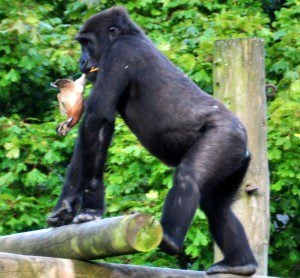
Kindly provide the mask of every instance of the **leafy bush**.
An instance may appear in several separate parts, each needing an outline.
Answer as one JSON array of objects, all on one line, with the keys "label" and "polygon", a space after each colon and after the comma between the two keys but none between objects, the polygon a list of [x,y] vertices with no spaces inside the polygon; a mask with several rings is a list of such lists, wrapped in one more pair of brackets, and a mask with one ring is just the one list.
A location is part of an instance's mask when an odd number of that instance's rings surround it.
[{"label": "leafy bush", "polygon": [[19,117],[15,116],[10,118],[0,117],[0,157],[1,161],[0,168],[0,212],[2,216],[0,222],[0,234],[7,234],[45,227],[45,219],[48,212],[53,206],[60,191],[67,160],[72,152],[73,141],[75,136],[74,132],[64,140],[57,138],[54,123],[32,123],[30,124],[24,123]]},{"label": "leafy bush", "polygon": [[299,213],[300,181],[299,153],[300,141],[300,123],[299,119],[300,113],[300,93],[299,64],[300,60],[299,53],[297,46],[299,47],[299,26],[298,21],[300,9],[296,4],[296,1],[288,1],[287,8],[283,8],[279,11],[275,13],[277,20],[272,24],[274,31],[271,38],[268,64],[270,79],[277,83],[279,90],[277,97],[269,104],[269,155],[271,175],[271,207],[272,225],[270,247],[270,262],[269,264],[273,274],[289,277],[295,277],[299,276],[299,263],[300,253],[298,248],[299,244],[299,231],[300,217]]}]

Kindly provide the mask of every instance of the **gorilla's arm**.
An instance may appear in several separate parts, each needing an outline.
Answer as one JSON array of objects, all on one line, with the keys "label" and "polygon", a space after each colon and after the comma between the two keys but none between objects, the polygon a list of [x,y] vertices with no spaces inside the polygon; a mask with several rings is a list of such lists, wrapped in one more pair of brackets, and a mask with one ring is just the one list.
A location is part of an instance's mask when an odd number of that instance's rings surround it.
[{"label": "gorilla's arm", "polygon": [[99,69],[101,70],[97,78],[90,96],[87,102],[86,112],[83,123],[80,129],[80,136],[83,164],[83,176],[89,180],[96,178],[100,175],[99,169],[103,170],[103,164],[104,164],[107,151],[113,133],[117,103],[128,83],[128,72],[122,67],[122,63],[116,59],[110,61],[108,68]]},{"label": "gorilla's arm", "polygon": [[[128,67],[126,67],[126,62],[122,61],[117,53],[111,52],[105,63],[106,67],[100,69],[96,80],[89,98],[87,101],[84,118],[80,128],[79,137],[77,141],[64,186],[58,202],[54,210],[48,219],[48,224],[52,226],[59,226],[68,224],[72,221],[77,223],[95,219],[101,217],[104,211],[104,197],[103,174],[108,148],[110,144],[114,130],[115,116],[118,101],[129,81]],[[77,208],[81,202],[81,207],[80,214],[74,218]]]}]

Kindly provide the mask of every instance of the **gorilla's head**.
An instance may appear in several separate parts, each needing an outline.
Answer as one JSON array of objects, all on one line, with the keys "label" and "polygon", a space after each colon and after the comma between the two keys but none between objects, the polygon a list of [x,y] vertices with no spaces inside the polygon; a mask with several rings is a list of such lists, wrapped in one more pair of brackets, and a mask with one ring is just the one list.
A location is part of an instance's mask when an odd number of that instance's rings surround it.
[{"label": "gorilla's head", "polygon": [[115,41],[125,38],[126,36],[143,34],[140,28],[131,21],[127,12],[123,7],[114,7],[97,14],[88,19],[81,28],[79,32],[74,38],[81,44],[82,50],[82,54],[79,61],[79,65],[80,69],[83,73],[87,74],[87,78],[91,81],[95,81],[98,73],[101,72],[101,59],[107,52]]}]

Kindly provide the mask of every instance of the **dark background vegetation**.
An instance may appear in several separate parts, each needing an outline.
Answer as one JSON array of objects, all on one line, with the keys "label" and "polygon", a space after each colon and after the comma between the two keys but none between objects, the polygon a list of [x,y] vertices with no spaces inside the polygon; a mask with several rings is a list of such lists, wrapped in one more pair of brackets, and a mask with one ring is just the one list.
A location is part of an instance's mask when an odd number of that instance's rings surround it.
[{"label": "dark background vegetation", "polygon": [[[134,19],[146,32],[161,51],[180,67],[201,87],[212,94],[212,51],[214,40],[247,37],[264,37],[266,49],[266,71],[268,82],[276,85],[280,91],[268,103],[268,127],[269,157],[271,177],[271,231],[269,265],[270,275],[290,277],[299,277],[299,252],[296,247],[299,242],[299,182],[300,178],[299,163],[299,113],[300,82],[299,77],[299,2],[295,0],[281,1],[252,1],[174,0],[99,1],[89,0],[80,1],[50,0],[31,1],[27,0],[0,0],[0,234],[4,235],[46,227],[45,219],[57,199],[77,134],[75,130],[62,139],[54,132],[56,124],[61,118],[57,110],[56,91],[50,88],[50,82],[58,78],[78,74],[77,62],[80,50],[73,38],[83,21],[96,12],[114,5],[123,5],[128,9]],[[162,202],[172,182],[172,170],[162,164],[147,153],[125,126],[122,120],[118,119],[113,143],[110,150],[105,179],[107,186],[107,217],[134,211],[147,212],[160,217]],[[191,257],[186,266],[192,269],[203,269],[212,263],[213,250],[204,214],[198,211],[186,240],[186,251]],[[181,263],[172,257],[156,251],[150,253],[118,258],[112,261],[158,266],[181,267]]]}]

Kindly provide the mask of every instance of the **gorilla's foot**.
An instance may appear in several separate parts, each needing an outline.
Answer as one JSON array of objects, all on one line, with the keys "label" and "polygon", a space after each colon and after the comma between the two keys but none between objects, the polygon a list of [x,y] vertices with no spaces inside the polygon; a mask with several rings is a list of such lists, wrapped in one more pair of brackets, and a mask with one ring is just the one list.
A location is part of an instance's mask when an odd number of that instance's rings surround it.
[{"label": "gorilla's foot", "polygon": [[239,266],[233,266],[227,265],[223,262],[222,261],[220,262],[215,264],[209,268],[206,272],[208,275],[222,273],[234,274],[237,275],[250,276],[256,272],[257,268],[257,264],[253,263],[248,264]]},{"label": "gorilla's foot", "polygon": [[102,219],[102,216],[103,212],[99,210],[88,209],[84,209],[74,218],[73,223],[77,224],[90,221]]},{"label": "gorilla's foot", "polygon": [[163,237],[162,242],[160,244],[159,248],[164,252],[170,255],[175,255],[182,254],[182,248],[177,245],[168,235],[164,234]]},{"label": "gorilla's foot", "polygon": [[49,226],[56,227],[69,224],[71,223],[75,215],[75,212],[70,203],[68,200],[64,200],[59,208],[58,208],[51,213],[47,219],[47,222]]},{"label": "gorilla's foot", "polygon": [[70,123],[72,122],[73,118],[74,117],[71,117],[69,118],[65,121],[57,125],[56,130],[57,134],[60,136],[64,136],[71,130]]}]

